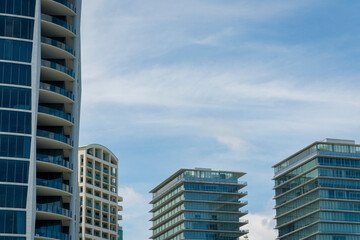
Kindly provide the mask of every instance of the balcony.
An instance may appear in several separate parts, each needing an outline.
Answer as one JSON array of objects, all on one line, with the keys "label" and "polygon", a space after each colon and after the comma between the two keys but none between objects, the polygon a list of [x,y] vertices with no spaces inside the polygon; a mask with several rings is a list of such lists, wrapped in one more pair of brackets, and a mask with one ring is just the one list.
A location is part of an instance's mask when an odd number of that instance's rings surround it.
[{"label": "balcony", "polygon": [[96,174],[95,177],[95,179],[100,181],[101,180],[100,175]]},{"label": "balcony", "polygon": [[48,107],[42,106],[38,106],[38,112],[41,113],[46,114],[60,118],[69,122],[73,124],[74,121],[73,120],[71,116],[71,114],[69,114],[63,111]]},{"label": "balcony", "polygon": [[[42,96],[46,99],[43,100],[47,100],[47,98],[52,98],[50,99],[57,100],[59,101],[57,102],[61,102],[61,100],[65,100],[66,103],[73,103],[74,101],[74,96],[71,92],[59,87],[46,83],[40,82],[40,87],[39,85],[40,90],[48,91],[54,93],[61,95],[58,99],[56,99],[52,93],[51,96],[47,96],[44,94],[46,96]],[[66,97],[66,99],[62,98],[65,97]],[[50,101],[45,101],[48,102]]]},{"label": "balcony", "polygon": [[95,205],[95,209],[96,209],[100,210],[101,208],[100,204],[96,203]]},{"label": "balcony", "polygon": [[[57,206],[52,204],[36,204],[36,211],[39,212],[43,212],[60,215],[69,218],[71,218],[72,213],[70,210],[63,208]],[[43,219],[40,217],[36,219]],[[47,219],[46,217],[45,219]]]},{"label": "balcony", "polygon": [[112,224],[117,224],[117,221],[113,219],[111,219],[110,222]]},{"label": "balcony", "polygon": [[56,40],[51,39],[53,38],[41,37],[41,56],[44,58],[57,58],[70,59],[74,59],[75,57],[75,53],[73,49],[64,43]]},{"label": "balcony", "polygon": [[87,163],[86,165],[91,168],[93,167],[93,164],[88,162]]},{"label": "balcony", "polygon": [[36,228],[35,231],[35,239],[38,238],[59,239],[62,240],[70,240],[69,234],[64,233],[50,230],[51,229],[46,229],[46,227],[42,228]]},{"label": "balcony", "polygon": [[[66,137],[62,134],[39,129],[37,129],[37,137],[39,137],[49,139],[63,143],[72,147],[73,146],[73,142],[70,138]],[[52,148],[50,147],[58,148],[58,146],[51,144],[48,145],[50,146],[41,146],[44,148]],[[39,143],[38,145],[40,145]]]},{"label": "balcony", "polygon": [[38,162],[39,161],[54,164],[60,166],[73,170],[73,165],[69,161],[65,161],[61,156],[54,156],[37,153],[36,157]]},{"label": "balcony", "polygon": [[95,169],[99,171],[101,171],[101,166],[97,165],[95,165]]},{"label": "balcony", "polygon": [[105,179],[104,177],[103,182],[108,184],[109,183],[109,179]]},{"label": "balcony", "polygon": [[73,79],[75,78],[75,74],[74,74],[73,70],[70,69],[64,66],[50,61],[41,59],[41,66],[44,67],[52,69],[61,73],[65,74]]},{"label": "balcony", "polygon": [[104,173],[108,174],[109,173],[109,169],[105,168],[103,170]]},{"label": "balcony", "polygon": [[41,186],[51,188],[57,189],[70,193],[72,193],[72,187],[70,187],[70,186],[54,180],[49,180],[41,179],[37,178],[36,183],[37,181],[37,186]]},{"label": "balcony", "polygon": [[41,14],[41,20],[49,22],[66,29],[75,35],[76,35],[76,29],[70,24],[65,21],[60,19],[56,17],[51,16],[46,14]]}]

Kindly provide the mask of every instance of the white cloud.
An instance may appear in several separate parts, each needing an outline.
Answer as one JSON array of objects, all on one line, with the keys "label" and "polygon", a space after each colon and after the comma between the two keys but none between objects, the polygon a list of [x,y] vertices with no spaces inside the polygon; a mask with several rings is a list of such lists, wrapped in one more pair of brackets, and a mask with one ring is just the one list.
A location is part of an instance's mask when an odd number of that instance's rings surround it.
[{"label": "white cloud", "polygon": [[275,222],[273,218],[274,216],[272,212],[270,213],[262,213],[250,214],[246,215],[246,219],[250,220],[249,221],[249,224],[244,226],[244,229],[248,227],[249,229],[248,239],[251,240],[272,240],[276,239],[277,235],[277,233],[274,229],[275,225]]},{"label": "white cloud", "polygon": [[124,219],[119,223],[123,228],[124,235],[124,239],[131,240],[148,239],[151,233],[149,231],[145,231],[151,227],[149,220],[150,218],[150,214],[148,214],[150,206],[148,203],[149,199],[132,188],[126,187],[120,187],[119,190],[119,195],[123,197],[123,210],[122,214]]}]

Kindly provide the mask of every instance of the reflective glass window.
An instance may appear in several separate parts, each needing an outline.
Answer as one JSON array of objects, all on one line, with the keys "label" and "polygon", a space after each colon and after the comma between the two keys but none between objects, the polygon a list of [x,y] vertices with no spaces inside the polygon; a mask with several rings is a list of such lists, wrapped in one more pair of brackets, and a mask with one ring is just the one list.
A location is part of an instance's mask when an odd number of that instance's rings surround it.
[{"label": "reflective glass window", "polygon": [[8,157],[25,158],[29,158],[30,154],[30,150],[31,138],[29,137],[19,136],[7,135],[3,134],[5,135],[0,135],[0,157]]},{"label": "reflective glass window", "polygon": [[26,208],[27,192],[27,186],[7,185],[0,184],[0,207],[17,208]]},{"label": "reflective glass window", "polygon": [[15,17],[5,16],[1,16],[0,14],[0,36],[12,37],[16,38],[31,39],[33,38],[33,26],[34,22],[33,20]]},{"label": "reflective glass window", "polygon": [[20,133],[31,134],[31,113],[26,112],[8,111],[4,110],[0,110],[0,132],[9,132]]},{"label": "reflective glass window", "polygon": [[8,63],[0,62],[0,83],[11,84],[18,85],[31,86],[31,66],[22,64]]},{"label": "reflective glass window", "polygon": [[11,108],[22,109],[31,110],[31,89],[29,89],[14,87],[0,86],[0,107],[7,108]]},{"label": "reflective glass window", "polygon": [[26,62],[30,63],[31,61],[32,47],[32,43],[31,42],[27,42],[15,40],[10,40],[0,39],[0,59],[18,61]]},{"label": "reflective glass window", "polygon": [[0,233],[24,234],[25,234],[26,226],[26,215],[25,211],[16,211],[0,210]]},{"label": "reflective glass window", "polygon": [[12,160],[0,159],[0,182],[8,182],[27,183],[28,181],[28,176],[29,162],[25,161],[18,161]]},{"label": "reflective glass window", "polygon": [[28,16],[33,17],[35,12],[35,0],[1,0],[0,3],[0,13],[4,13],[18,15]]}]

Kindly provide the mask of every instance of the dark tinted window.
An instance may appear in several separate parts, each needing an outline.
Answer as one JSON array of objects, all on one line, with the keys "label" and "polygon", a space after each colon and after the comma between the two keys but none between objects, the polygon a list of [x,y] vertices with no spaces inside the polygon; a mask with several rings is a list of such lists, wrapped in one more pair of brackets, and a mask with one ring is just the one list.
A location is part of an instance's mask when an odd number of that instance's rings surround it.
[{"label": "dark tinted window", "polygon": [[6,135],[0,135],[0,157],[8,157],[25,158],[29,158],[30,156],[30,150],[31,138],[29,137],[20,136]]},{"label": "dark tinted window", "polygon": [[5,16],[1,16],[0,14],[0,36],[28,39],[33,39],[33,28],[34,22],[33,20],[15,17]]},{"label": "dark tinted window", "polygon": [[35,0],[1,0],[0,3],[0,13],[5,13],[18,15],[29,16],[33,17],[35,12]]},{"label": "dark tinted window", "polygon": [[17,208],[26,208],[27,190],[27,186],[6,185],[4,185],[0,184],[0,207]]},{"label": "dark tinted window", "polygon": [[10,87],[0,86],[0,107],[6,108],[10,108],[23,109],[30,110],[31,108],[31,89],[20,88],[14,87]]},{"label": "dark tinted window", "polygon": [[31,42],[27,42],[15,40],[10,40],[0,39],[0,59],[18,61],[27,62],[31,62],[32,44]]},{"label": "dark tinted window", "polygon": [[6,233],[21,234],[25,234],[26,226],[26,215],[25,211],[14,211],[0,210],[0,233]]},{"label": "dark tinted window", "polygon": [[23,112],[12,111],[0,110],[0,132],[9,132],[20,133],[31,134],[31,113]]},{"label": "dark tinted window", "polygon": [[8,63],[0,62],[0,83],[12,84],[19,85],[31,86],[31,66],[22,64]]},{"label": "dark tinted window", "polygon": [[20,161],[10,160],[0,159],[0,182],[8,182],[27,183],[28,181],[28,174],[29,162],[24,161]]}]

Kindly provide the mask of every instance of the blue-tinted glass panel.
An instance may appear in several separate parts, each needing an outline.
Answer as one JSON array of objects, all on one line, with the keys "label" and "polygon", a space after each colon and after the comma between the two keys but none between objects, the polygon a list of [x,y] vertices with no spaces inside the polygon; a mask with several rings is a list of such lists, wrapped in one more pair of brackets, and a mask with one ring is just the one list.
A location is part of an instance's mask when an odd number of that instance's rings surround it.
[{"label": "blue-tinted glass panel", "polygon": [[11,132],[18,133],[31,134],[31,113],[23,112],[12,111],[0,110],[0,132]]},{"label": "blue-tinted glass panel", "polygon": [[14,87],[0,86],[0,107],[6,108],[10,108],[21,109],[31,110],[31,89],[29,89]]},{"label": "blue-tinted glass panel", "polygon": [[233,193],[238,191],[238,186],[234,185],[226,185],[208,184],[189,183],[184,183],[184,186],[185,190],[207,191],[210,192],[231,192]]},{"label": "blue-tinted glass panel", "polygon": [[24,237],[20,237],[6,236],[0,236],[0,240],[26,240],[26,238]]},{"label": "blue-tinted glass panel", "polygon": [[27,39],[31,40],[33,37],[33,26],[34,22],[33,20],[15,17],[5,16],[1,16],[0,14],[0,36],[4,36],[8,37],[19,38]]},{"label": "blue-tinted glass panel", "polygon": [[32,43],[31,42],[27,42],[15,40],[10,40],[0,39],[0,59],[25,62],[31,63],[32,45]]},{"label": "blue-tinted glass panel", "polygon": [[22,234],[25,234],[26,226],[26,215],[25,211],[14,211],[0,210],[0,233]]},{"label": "blue-tinted glass panel", "polygon": [[18,85],[31,86],[31,66],[22,64],[8,63],[0,62],[0,83],[11,84]]},{"label": "blue-tinted glass panel", "polygon": [[18,161],[12,160],[0,159],[0,182],[8,182],[27,183],[28,181],[28,176],[29,162],[25,161]]},{"label": "blue-tinted glass panel", "polygon": [[27,192],[27,186],[6,185],[0,184],[0,207],[15,208],[26,208]]},{"label": "blue-tinted glass panel", "polygon": [[1,0],[0,3],[0,13],[4,13],[18,15],[28,16],[33,17],[35,12],[35,0]]},{"label": "blue-tinted glass panel", "polygon": [[0,157],[8,157],[25,158],[29,158],[30,156],[30,150],[31,138],[29,137],[19,136],[7,135],[3,134],[5,135],[0,135]]}]

